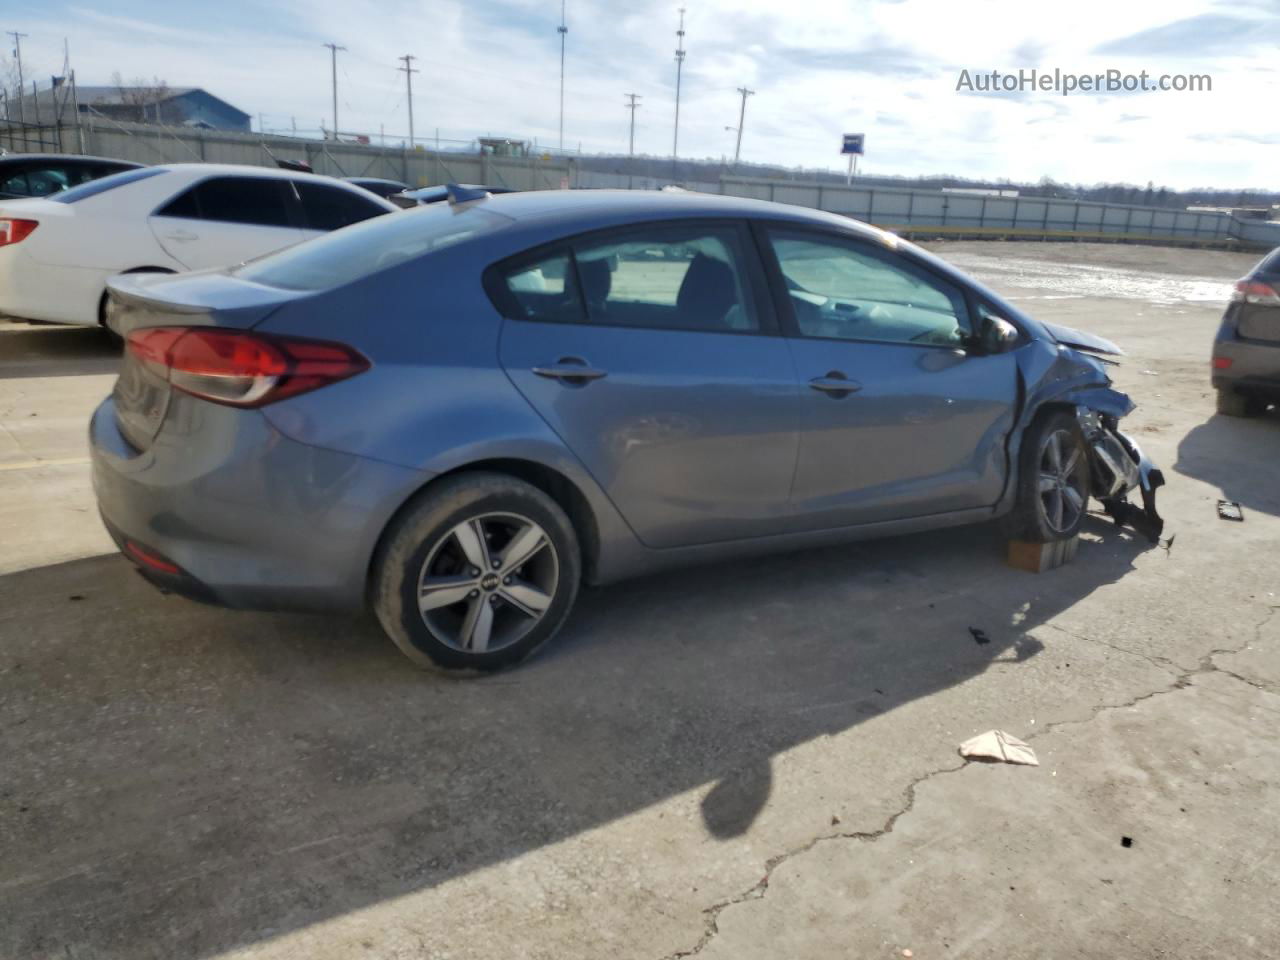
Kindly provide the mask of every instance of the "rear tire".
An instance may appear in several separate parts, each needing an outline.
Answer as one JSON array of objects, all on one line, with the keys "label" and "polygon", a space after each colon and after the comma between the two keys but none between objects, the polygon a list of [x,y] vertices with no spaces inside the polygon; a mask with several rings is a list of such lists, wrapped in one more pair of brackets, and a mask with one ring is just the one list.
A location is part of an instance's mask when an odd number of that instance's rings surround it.
[{"label": "rear tire", "polygon": [[571,610],[579,585],[581,565],[578,540],[572,524],[558,504],[539,489],[505,474],[476,472],[449,477],[427,488],[391,523],[374,560],[370,601],[382,627],[406,656],[424,668],[450,672],[489,672],[511,666],[527,658],[557,633]]},{"label": "rear tire", "polygon": [[1261,414],[1266,406],[1260,401],[1253,397],[1238,393],[1228,388],[1219,388],[1216,392],[1216,412],[1222,415],[1234,417],[1252,417]]},{"label": "rear tire", "polygon": [[1018,492],[1015,507],[1006,524],[1010,538],[1039,543],[1045,543],[1069,539],[1078,533],[1086,514],[1091,483],[1087,442],[1074,416],[1064,411],[1050,411],[1039,414],[1024,434],[1019,455]]}]

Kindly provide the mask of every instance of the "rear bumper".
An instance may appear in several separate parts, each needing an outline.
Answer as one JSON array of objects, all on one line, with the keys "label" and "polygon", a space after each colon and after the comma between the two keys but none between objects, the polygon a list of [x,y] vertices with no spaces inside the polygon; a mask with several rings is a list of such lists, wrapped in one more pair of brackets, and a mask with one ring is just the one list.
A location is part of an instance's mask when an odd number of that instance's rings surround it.
[{"label": "rear bumper", "polygon": [[1249,340],[1220,340],[1214,343],[1213,356],[1230,359],[1231,365],[1225,369],[1212,369],[1211,383],[1215,389],[1226,389],[1280,399],[1280,343],[1272,344]]},{"label": "rear bumper", "polygon": [[[152,447],[141,455],[128,445],[117,428],[113,401],[107,398],[94,413],[90,426],[93,485],[104,523],[117,543],[148,580],[165,589],[197,599],[238,608],[277,610],[356,610],[363,606],[369,565],[377,540],[394,511],[429,477],[418,471],[304,445],[283,436],[258,412],[221,407],[183,397],[171,406],[164,426]],[[176,567],[139,562],[138,549]]]}]

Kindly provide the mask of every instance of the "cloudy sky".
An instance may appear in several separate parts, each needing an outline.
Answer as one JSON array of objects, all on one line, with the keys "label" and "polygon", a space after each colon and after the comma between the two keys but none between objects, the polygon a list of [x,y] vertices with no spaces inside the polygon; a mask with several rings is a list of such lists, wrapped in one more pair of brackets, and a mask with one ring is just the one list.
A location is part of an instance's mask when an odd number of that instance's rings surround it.
[{"label": "cloudy sky", "polygon": [[[688,9],[680,140],[681,156],[717,158],[732,151],[740,85],[758,91],[748,102],[742,157],[754,161],[837,168],[841,132],[867,133],[866,172],[1058,180],[1278,189],[1280,0],[1081,0],[1053,5],[1022,0],[789,0],[683,0]],[[111,12],[72,0],[7,5],[0,30],[21,30],[27,77],[61,71],[64,36],[80,83],[106,83],[117,69],[126,77],[159,75],[173,86],[201,86],[264,120],[267,128],[317,128],[331,117],[328,40],[345,45],[338,72],[341,129],[404,136],[409,122],[398,56],[416,54],[414,109],[417,134],[463,139],[490,133],[557,143],[560,0],[274,0],[267,9],[252,0],[195,1],[115,0]],[[669,156],[672,136],[677,8],[681,2],[569,0],[565,145],[590,151],[626,151],[628,118],[623,94],[638,93],[636,151]],[[1212,75],[1211,93],[989,94],[956,92],[959,73],[1033,68],[1050,71]]]}]

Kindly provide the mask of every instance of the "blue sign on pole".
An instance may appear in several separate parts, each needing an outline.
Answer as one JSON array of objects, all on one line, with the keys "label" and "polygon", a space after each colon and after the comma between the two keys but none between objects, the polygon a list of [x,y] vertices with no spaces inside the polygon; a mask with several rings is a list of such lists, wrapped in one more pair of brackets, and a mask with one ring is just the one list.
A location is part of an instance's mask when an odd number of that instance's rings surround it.
[{"label": "blue sign on pole", "polygon": [[843,155],[864,155],[864,143],[865,135],[861,133],[854,134],[844,134],[843,139],[841,153]]}]

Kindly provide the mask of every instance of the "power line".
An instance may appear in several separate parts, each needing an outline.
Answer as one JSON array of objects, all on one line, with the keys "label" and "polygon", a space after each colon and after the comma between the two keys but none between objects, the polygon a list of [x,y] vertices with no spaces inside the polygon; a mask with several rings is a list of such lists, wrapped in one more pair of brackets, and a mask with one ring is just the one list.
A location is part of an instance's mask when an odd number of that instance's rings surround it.
[{"label": "power line", "polygon": [[412,74],[420,71],[412,66],[412,60],[418,59],[413,55],[404,55],[399,58],[405,65],[397,69],[406,73],[409,134],[409,148],[414,150],[414,116],[412,102]]},{"label": "power line", "polygon": [[756,93],[744,86],[736,89],[742,96],[740,111],[739,123],[737,129],[737,136],[734,160],[734,166],[736,170],[739,161],[742,140],[745,115],[745,109],[747,97]]},{"label": "power line", "polygon": [[340,51],[346,51],[346,47],[329,42],[321,45],[331,49],[332,81],[333,132],[333,139],[338,140],[338,108],[336,52]]},{"label": "power line", "polygon": [[568,28],[565,19],[565,0],[562,0],[561,22],[558,28],[561,42],[560,59],[559,125],[559,150],[563,154],[564,146],[563,134],[564,130],[564,103],[565,81],[565,51]]}]

